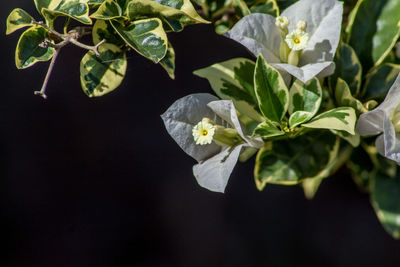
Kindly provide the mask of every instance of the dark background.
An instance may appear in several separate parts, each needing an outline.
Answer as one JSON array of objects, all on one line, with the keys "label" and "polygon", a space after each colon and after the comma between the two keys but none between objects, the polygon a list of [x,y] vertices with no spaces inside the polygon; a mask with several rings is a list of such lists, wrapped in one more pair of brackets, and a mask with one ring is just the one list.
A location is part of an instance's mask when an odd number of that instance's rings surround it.
[{"label": "dark background", "polygon": [[257,191],[252,177],[253,161],[237,165],[230,179],[226,194],[212,193],[198,186],[190,170],[195,161],[182,152],[166,132],[159,116],[177,99],[191,93],[211,91],[208,82],[191,74],[193,70],[235,57],[251,57],[242,46],[214,33],[211,25],[188,26],[182,33],[168,35],[177,53],[176,81],[170,80],[163,69],[133,52],[129,54],[127,76],[120,88],[106,96],[91,100],[80,90],[79,63],[85,51],[72,46],[64,49],[61,53],[48,88],[48,101],[33,95],[33,90],[39,90],[49,63],[40,63],[29,69],[18,71],[14,65],[14,52],[20,32],[5,37],[5,19],[12,8],[21,7],[39,19],[32,1],[20,0],[16,1],[2,1],[0,13],[1,29],[0,154],[2,159],[0,164],[0,241],[2,245],[0,266],[21,267],[203,266],[400,266],[400,241],[393,240],[380,225],[369,202],[369,196],[359,192],[348,173],[344,170],[324,181],[314,200],[306,200],[300,187],[291,187],[268,185],[263,192]]}]

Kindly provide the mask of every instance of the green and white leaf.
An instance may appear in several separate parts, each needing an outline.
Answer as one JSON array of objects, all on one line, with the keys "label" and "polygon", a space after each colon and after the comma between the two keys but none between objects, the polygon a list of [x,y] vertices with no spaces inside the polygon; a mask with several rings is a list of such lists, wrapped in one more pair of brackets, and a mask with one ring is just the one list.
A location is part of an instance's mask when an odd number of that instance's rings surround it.
[{"label": "green and white leaf", "polygon": [[400,238],[400,176],[398,170],[396,177],[394,178],[389,177],[385,174],[379,173],[375,176],[373,184],[371,197],[371,201],[376,213],[378,218],[387,232],[393,236],[393,238],[398,239]]},{"label": "green and white leaf", "polygon": [[361,139],[360,135],[356,134],[352,135],[349,133],[345,131],[333,130],[331,130],[332,132],[348,142],[352,147],[358,147],[360,144]]},{"label": "green and white leaf", "polygon": [[54,9],[60,4],[62,0],[34,0],[35,5],[37,9],[40,14],[44,15],[43,10],[44,9],[48,9],[52,10]]},{"label": "green and white leaf", "polygon": [[168,42],[166,34],[162,26],[161,20],[157,18],[152,18],[148,19],[137,20],[132,22],[125,26],[115,21],[111,21],[112,25],[117,32],[128,45],[135,50],[140,54],[156,63],[162,60],[165,56],[167,52],[168,46]]},{"label": "green and white leaf", "polygon": [[340,106],[350,107],[354,108],[357,112],[359,114],[367,111],[364,107],[362,103],[357,99],[352,96],[350,89],[348,85],[345,81],[340,78],[339,77],[336,84],[335,93],[335,97],[337,105]]},{"label": "green and white leaf", "polygon": [[357,118],[356,113],[354,109],[350,107],[340,107],[325,112],[317,116],[312,120],[308,123],[301,125],[308,128],[326,129],[346,131],[352,135],[356,134],[355,133],[355,126]]},{"label": "green and white leaf", "polygon": [[275,17],[279,16],[279,8],[277,2],[274,0],[262,0],[260,1],[255,1],[255,2],[251,4],[250,9],[251,13],[259,13],[268,14]]},{"label": "green and white leaf", "polygon": [[171,44],[172,43],[169,43],[167,53],[163,59],[159,62],[161,66],[165,69],[171,79],[175,79],[175,53],[174,49]]},{"label": "green and white leaf", "polygon": [[373,37],[373,43],[372,56],[375,66],[380,65],[392,50],[400,36],[400,1],[396,0],[387,0],[385,5],[377,20],[377,31]]},{"label": "green and white leaf", "polygon": [[260,138],[267,139],[273,137],[280,136],[285,134],[282,130],[278,129],[274,124],[268,121],[265,121],[261,123],[255,128],[253,136],[262,137]]},{"label": "green and white leaf", "polygon": [[291,128],[295,127],[310,120],[318,111],[320,107],[322,99],[322,89],[319,82],[318,78],[314,78],[305,84],[298,80],[295,81],[292,86],[289,93],[290,102],[289,103],[289,114],[291,115],[289,119],[289,124]]},{"label": "green and white leaf", "polygon": [[126,54],[118,47],[112,44],[105,43],[99,47],[100,56],[97,56],[93,51],[89,51],[82,59],[80,66],[81,83],[83,91],[90,97],[97,97],[102,96],[116,89],[121,83],[125,75],[127,66]]},{"label": "green and white leaf", "polygon": [[19,29],[29,26],[32,26],[34,21],[33,17],[30,16],[27,12],[22,9],[18,8],[15,8],[9,15],[7,19],[6,25],[7,29],[6,30],[6,34],[8,35],[14,32]]},{"label": "green and white leaf", "polygon": [[108,20],[120,18],[123,16],[123,11],[119,4],[113,0],[106,0],[99,6],[95,13],[93,13],[90,17],[92,18],[104,20]]},{"label": "green and white leaf", "polygon": [[266,63],[262,55],[259,55],[257,59],[254,75],[254,85],[256,97],[258,101],[258,105],[262,114],[264,115],[264,117],[274,122],[280,123],[283,118],[288,110],[289,102],[289,92],[282,77],[278,71],[270,65]]},{"label": "green and white leaf", "polygon": [[359,93],[362,81],[362,67],[357,55],[352,47],[342,42],[338,49],[334,60],[336,66],[335,71],[333,75],[329,77],[329,79],[332,90],[336,87],[336,82],[338,78],[340,78],[347,82],[350,88],[352,94],[356,96]]},{"label": "green and white leaf", "polygon": [[270,142],[259,151],[257,155],[254,173],[256,185],[259,190],[263,190],[267,183],[275,184],[292,185],[297,184],[309,178],[315,177],[331,163],[332,158],[332,154],[337,153],[339,140],[336,136],[327,131],[323,132],[313,132],[299,137],[294,140],[286,140]]},{"label": "green and white leaf", "polygon": [[[394,30],[393,24],[393,20],[398,20],[400,13],[397,9],[392,11],[397,13],[391,18],[384,18],[382,17],[392,12],[388,9],[395,4],[398,0],[359,0],[356,6],[349,15],[349,22],[346,29],[347,35],[347,42],[353,47],[359,58],[365,70],[382,61],[381,57],[384,57],[387,49],[391,50],[392,46],[391,42],[396,36],[398,29]],[[388,34],[391,36],[382,36]],[[397,22],[394,26],[397,27]],[[388,23],[388,25],[383,24]]]},{"label": "green and white leaf", "polygon": [[48,61],[53,57],[54,53],[54,49],[50,47],[45,48],[40,46],[49,36],[47,31],[41,27],[32,27],[28,29],[21,35],[16,48],[15,59],[16,65],[18,69],[24,69],[29,67],[40,61]]},{"label": "green and white leaf", "polygon": [[[88,24],[89,25],[93,23],[89,16],[89,11],[88,0],[67,0],[55,1],[51,0],[49,7],[45,7],[41,9],[41,12],[46,19],[52,22],[59,16],[66,16],[76,20],[84,24]],[[59,2],[58,6],[54,6],[53,2]]]},{"label": "green and white leaf", "polygon": [[235,9],[235,13],[240,17],[243,17],[247,15],[251,14],[251,12],[249,8],[245,2],[244,0],[233,0],[232,3],[233,8]]},{"label": "green and white leaf", "polygon": [[121,47],[125,45],[125,41],[121,38],[109,21],[103,20],[96,20],[92,30],[92,35],[93,43],[96,44],[100,43],[103,39],[107,41],[107,43],[111,43]]},{"label": "green and white leaf", "polygon": [[168,26],[171,30],[176,31],[181,31],[184,26],[196,23],[209,23],[209,22],[200,17],[189,0],[165,0],[161,1],[145,0],[130,0],[127,9],[127,13],[130,19],[132,20],[146,16],[159,16]]},{"label": "green and white leaf", "polygon": [[375,69],[370,73],[366,76],[366,80],[364,90],[364,99],[370,99],[374,98],[378,100],[383,100],[392,85],[400,72],[400,65],[392,64],[385,64]]},{"label": "green and white leaf", "polygon": [[91,8],[95,8],[100,6],[105,0],[89,0],[88,3],[89,7]]},{"label": "green and white leaf", "polygon": [[264,120],[259,111],[258,102],[254,90],[254,75],[255,63],[249,59],[241,58],[237,58],[214,64],[208,67],[194,71],[194,74],[200,77],[208,79],[209,83],[216,94],[222,99],[229,100],[231,99],[239,113],[243,114],[259,122],[265,121]]}]

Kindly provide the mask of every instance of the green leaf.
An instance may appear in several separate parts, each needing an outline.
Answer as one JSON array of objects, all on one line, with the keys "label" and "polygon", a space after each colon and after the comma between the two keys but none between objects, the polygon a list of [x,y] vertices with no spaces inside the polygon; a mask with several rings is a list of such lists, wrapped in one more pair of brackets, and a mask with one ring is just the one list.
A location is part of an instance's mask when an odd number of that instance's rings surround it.
[{"label": "green leaf", "polygon": [[54,53],[54,49],[50,47],[45,48],[40,46],[48,37],[48,32],[44,28],[38,27],[31,27],[24,32],[20,37],[16,50],[15,59],[16,65],[18,69],[22,69],[27,68],[31,66],[40,61],[47,61],[51,59]]},{"label": "green leaf", "polygon": [[170,43],[168,44],[168,48],[166,56],[159,62],[161,66],[165,69],[171,79],[175,79],[175,53],[174,49]]},{"label": "green leaf", "polygon": [[400,173],[398,170],[395,178],[388,177],[387,175],[378,172],[374,179],[373,187],[372,188],[371,201],[376,213],[378,218],[387,232],[393,236],[393,238],[398,239],[400,238]]},{"label": "green leaf", "polygon": [[359,146],[353,150],[352,154],[349,160],[346,165],[351,171],[352,177],[355,183],[356,183],[360,190],[367,192],[371,191],[371,186],[373,178],[376,173],[374,162],[373,162],[368,154],[365,150],[363,146]]},{"label": "green leaf", "polygon": [[62,0],[34,0],[35,5],[39,13],[43,15],[43,8],[47,9],[51,9],[51,10],[55,8],[60,4]]},{"label": "green leaf", "polygon": [[258,136],[264,139],[267,139],[273,137],[280,136],[285,134],[282,130],[278,129],[274,124],[268,121],[264,121],[257,126],[254,131],[254,136]]},{"label": "green leaf", "polygon": [[354,109],[350,107],[340,107],[325,112],[317,116],[312,120],[308,123],[301,125],[308,128],[329,129],[345,131],[353,135],[355,134],[355,125],[357,117]]},{"label": "green leaf", "polygon": [[107,43],[111,43],[121,47],[125,45],[125,42],[114,29],[109,21],[101,20],[96,20],[96,21],[93,27],[92,32],[93,43],[96,44],[100,43],[103,39],[107,41]]},{"label": "green leaf", "polygon": [[353,95],[358,95],[361,86],[362,80],[362,67],[360,62],[355,52],[352,47],[342,42],[339,48],[334,59],[336,67],[335,71],[333,75],[329,77],[330,84],[332,89],[336,88],[336,82],[338,78],[340,78],[347,82]]},{"label": "green leaf", "polygon": [[281,12],[288,7],[298,1],[299,0],[277,0],[277,3]]},{"label": "green leaf", "polygon": [[364,90],[364,94],[363,99],[371,99],[373,98],[379,100],[383,100],[391,86],[392,86],[396,78],[400,72],[400,65],[390,64],[384,64],[373,71],[366,76],[366,80]]},{"label": "green leaf", "polygon": [[373,39],[373,43],[372,58],[376,65],[380,65],[394,47],[400,35],[400,1],[396,0],[387,0],[385,5],[377,20],[377,31],[374,35]]},{"label": "green leaf", "polygon": [[263,0],[259,1],[254,1],[256,2],[252,4],[250,8],[251,13],[259,13],[268,14],[272,16],[277,17],[279,14],[279,9],[278,5],[275,0]]},{"label": "green leaf", "polygon": [[[395,7],[397,0],[360,0],[349,16],[349,23],[346,29],[348,35],[347,42],[353,47],[359,58],[365,70],[368,69],[376,63],[380,63],[386,55],[386,51],[391,49],[394,45],[393,40],[398,34],[397,22],[399,21],[400,11],[392,10],[396,14],[391,14],[392,12],[390,9]],[[390,14],[390,18],[384,17]]]},{"label": "green leaf", "polygon": [[259,113],[258,102],[254,91],[253,80],[255,63],[249,59],[241,58],[237,58],[214,64],[212,66],[194,71],[194,74],[200,77],[208,79],[214,92],[222,99],[232,100],[234,103],[237,110],[241,113],[246,115],[255,120],[260,122],[265,121]]},{"label": "green leaf", "polygon": [[280,123],[283,118],[288,110],[289,100],[289,93],[284,81],[282,77],[278,71],[270,65],[266,63],[262,55],[259,55],[257,59],[254,76],[255,91],[261,113],[268,119],[274,122]]},{"label": "green leaf", "polygon": [[115,21],[111,21],[111,23],[114,28],[126,43],[140,54],[156,63],[162,60],[165,56],[167,52],[168,46],[168,42],[166,34],[162,26],[161,20],[157,18],[152,18],[150,19],[137,20],[125,26]]},{"label": "green leaf", "polygon": [[8,35],[19,29],[23,28],[27,26],[32,26],[33,24],[34,19],[25,11],[19,8],[13,10],[10,14],[7,19],[7,27],[6,34]]},{"label": "green leaf", "polygon": [[97,19],[108,20],[119,18],[123,17],[123,12],[121,8],[118,4],[118,3],[113,0],[105,0],[99,7],[90,17]]},{"label": "green leaf", "polygon": [[89,51],[82,59],[80,67],[82,90],[90,97],[95,97],[102,96],[116,89],[121,83],[125,75],[127,66],[126,54],[118,47],[112,44],[105,43],[99,47],[100,56],[98,58],[93,51]]},{"label": "green leaf", "polygon": [[249,8],[245,2],[246,1],[240,0],[233,0],[232,3],[233,6],[236,12],[236,13],[239,17],[243,17],[252,13],[251,12],[249,9]]},{"label": "green leaf", "polygon": [[337,152],[339,144],[339,139],[327,131],[323,132],[315,132],[299,137],[294,140],[288,140],[276,141],[269,143],[258,152],[254,171],[256,184],[258,189],[262,191],[267,183],[289,185],[297,184],[308,178],[315,177],[331,163],[333,157]]},{"label": "green leaf", "polygon": [[168,27],[174,31],[181,31],[184,26],[196,23],[209,23],[209,22],[200,17],[189,0],[164,0],[160,1],[146,0],[130,0],[128,5],[127,10],[128,15],[131,20],[143,17],[144,16],[160,16],[164,22],[168,25]]},{"label": "green leaf", "polygon": [[[87,5],[88,0],[62,0],[60,1],[50,1],[49,7],[41,9],[43,16],[45,16],[48,21],[53,21],[59,16],[66,16],[76,20],[84,24],[88,24],[89,25],[93,23],[89,16],[89,8],[88,3]],[[59,2],[58,6],[54,6],[53,2]]]},{"label": "green leaf", "polygon": [[345,131],[331,130],[331,132],[332,132],[348,142],[352,147],[357,147],[360,145],[361,139],[360,135],[356,134],[352,135],[349,133]]},{"label": "green leaf", "polygon": [[336,84],[335,93],[335,98],[338,106],[352,107],[356,110],[358,114],[368,111],[363,107],[363,104],[357,99],[352,96],[351,92],[349,87],[345,81],[339,78],[338,79]]},{"label": "green leaf", "polygon": [[91,8],[95,8],[100,6],[105,0],[89,0],[88,3],[89,7]]},{"label": "green leaf", "polygon": [[337,169],[341,167],[351,154],[352,148],[348,146],[341,146],[338,139],[335,146],[332,150],[330,154],[330,158],[328,163],[325,168],[324,168],[314,177],[303,180],[302,185],[305,195],[307,199],[312,199],[315,195],[318,190],[320,185],[324,179],[330,176],[337,171]]},{"label": "green leaf", "polygon": [[300,80],[296,80],[291,87],[289,95],[290,99],[289,110],[288,110],[291,115],[289,119],[289,124],[291,128],[295,127],[310,120],[318,111],[320,107],[322,99],[322,89],[319,82],[317,78],[314,78],[305,84],[303,84]]}]

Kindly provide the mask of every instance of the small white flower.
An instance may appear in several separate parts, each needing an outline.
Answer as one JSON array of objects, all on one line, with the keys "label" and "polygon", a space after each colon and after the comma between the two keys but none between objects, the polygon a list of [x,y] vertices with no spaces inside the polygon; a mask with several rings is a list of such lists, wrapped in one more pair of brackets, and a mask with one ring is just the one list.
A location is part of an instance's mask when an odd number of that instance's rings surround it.
[{"label": "small white flower", "polygon": [[305,32],[299,29],[295,29],[287,35],[285,40],[289,47],[291,49],[295,51],[303,50],[304,49],[307,47],[309,38],[308,33]]},{"label": "small white flower", "polygon": [[285,16],[278,16],[276,19],[275,24],[278,28],[283,29],[287,29],[290,23],[287,17]]},{"label": "small white flower", "polygon": [[305,31],[307,27],[307,23],[305,21],[301,20],[296,24],[297,29],[302,30],[300,31]]},{"label": "small white flower", "polygon": [[215,131],[215,126],[210,123],[207,120],[203,119],[203,120],[193,127],[192,134],[197,145],[202,145],[211,144]]}]

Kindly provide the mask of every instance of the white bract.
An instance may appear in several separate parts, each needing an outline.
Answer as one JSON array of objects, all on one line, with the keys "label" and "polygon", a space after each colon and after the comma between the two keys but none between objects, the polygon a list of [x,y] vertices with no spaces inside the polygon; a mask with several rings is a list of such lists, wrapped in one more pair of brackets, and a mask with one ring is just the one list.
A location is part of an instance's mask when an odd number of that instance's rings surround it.
[{"label": "white bract", "polygon": [[399,111],[400,103],[400,75],[399,75],[390,89],[385,99],[378,107],[371,111],[361,115],[356,126],[356,130],[360,135],[365,136],[381,134],[376,140],[375,144],[378,152],[382,155],[394,161],[400,165],[400,109]]},{"label": "white bract", "polygon": [[[198,162],[193,168],[193,172],[199,185],[209,190],[217,192],[224,192],[231,173],[239,157],[241,151],[243,147],[251,147],[260,148],[264,143],[259,139],[249,138],[245,133],[237,115],[236,110],[231,100],[220,100],[215,96],[208,94],[192,94],[178,100],[161,116],[168,132],[181,148]],[[223,136],[226,131],[228,140],[234,132],[238,137],[239,142],[232,146],[224,145],[217,141],[217,135],[222,135],[219,140],[223,140]],[[201,135],[204,135],[205,139],[200,142]],[[209,131],[207,133],[203,132],[205,130]]]},{"label": "white bract", "polygon": [[[335,65],[333,60],[340,38],[343,9],[343,3],[336,0],[300,0],[283,11],[280,17],[276,19],[272,16],[265,14],[250,14],[241,19],[226,35],[228,37],[240,43],[256,56],[262,54],[266,61],[280,71],[285,77],[289,73],[304,83],[316,76],[320,78],[331,75],[334,71]],[[298,64],[286,64],[289,60],[289,56],[286,57],[281,48],[283,34],[298,34],[296,30],[306,33],[300,35],[303,39],[299,38],[301,45],[295,46],[297,40],[290,37],[287,44],[302,50],[298,60]],[[284,24],[282,18],[287,18],[288,22]],[[288,25],[286,33],[284,31],[284,25]]]}]

